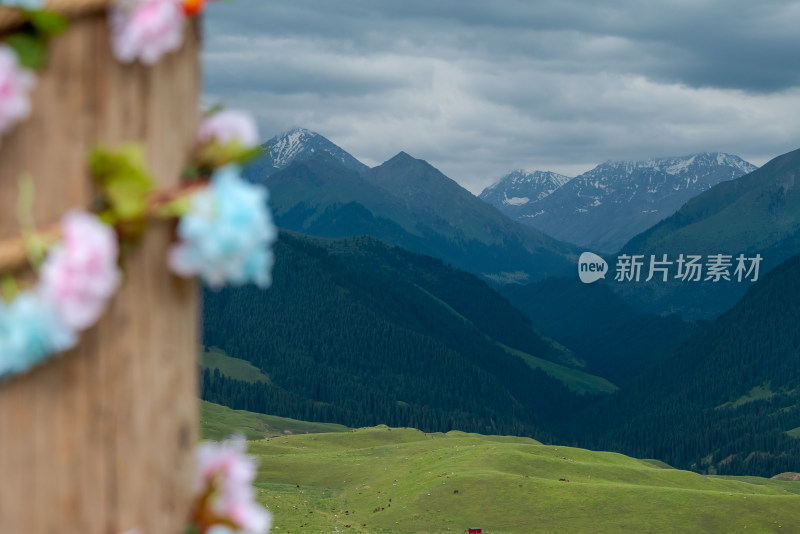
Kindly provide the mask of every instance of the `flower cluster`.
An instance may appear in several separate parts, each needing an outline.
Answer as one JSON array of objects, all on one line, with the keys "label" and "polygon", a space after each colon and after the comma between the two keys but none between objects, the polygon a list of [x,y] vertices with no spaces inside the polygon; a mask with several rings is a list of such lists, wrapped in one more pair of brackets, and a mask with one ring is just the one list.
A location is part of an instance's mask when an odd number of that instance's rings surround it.
[{"label": "flower cluster", "polygon": [[[272,246],[277,234],[268,209],[266,188],[243,181],[238,164],[258,153],[258,132],[250,115],[235,111],[221,111],[204,118],[197,135],[196,169],[201,175],[214,168],[208,188],[193,195],[178,227],[179,242],[170,250],[169,265],[179,276],[200,276],[212,287],[253,282],[263,288],[271,284]],[[77,344],[79,334],[99,320],[120,283],[119,238],[112,227],[93,214],[73,210],[62,217],[59,241],[49,249],[41,266],[39,281],[33,288],[18,292],[10,302],[0,298],[0,379],[27,371],[53,354],[69,350]],[[272,515],[255,501],[256,462],[245,454],[245,439],[240,437],[221,443],[205,443],[198,447],[197,503],[192,527],[201,534],[263,534],[270,529]],[[138,61],[150,65],[181,46],[187,17],[201,13],[207,0],[117,0],[109,8],[112,52],[123,63]],[[116,218],[104,218],[109,224],[147,215],[151,182],[139,171],[131,154],[119,155],[100,153],[93,160],[102,175],[97,183]],[[24,54],[26,49],[0,44],[0,137],[29,115],[31,107],[29,95],[36,82],[30,68],[39,68],[44,60]],[[30,12],[43,9],[46,0],[0,0],[0,4],[20,8],[34,22],[41,22],[37,43],[43,46],[67,23]]]},{"label": "flower cluster", "polygon": [[181,0],[136,0],[112,4],[109,11],[109,20],[112,31],[112,49],[117,59],[125,64],[138,60],[147,65],[155,64],[164,54],[178,49],[182,45],[184,27],[186,23],[186,14]]},{"label": "flower cluster", "polygon": [[170,251],[169,266],[179,276],[187,277],[200,276],[211,288],[218,288],[225,284],[240,285],[251,282],[263,288],[270,286],[273,257],[270,248],[277,236],[267,205],[268,192],[264,186],[246,183],[241,176],[241,168],[234,162],[258,144],[257,126],[249,114],[235,110],[223,110],[206,117],[201,123],[197,135],[198,147],[196,158],[200,166],[221,167],[213,172],[209,186],[192,197],[189,209],[180,220],[177,230],[179,241]]},{"label": "flower cluster", "polygon": [[210,143],[224,144],[235,143],[242,147],[252,147],[258,144],[258,132],[255,122],[250,114],[240,110],[221,110],[203,119],[198,130],[197,139],[202,148]]},{"label": "flower cluster", "polygon": [[[117,0],[109,6],[108,17],[111,28],[111,44],[114,55],[120,62],[129,63],[137,60],[151,66],[167,53],[177,50],[182,44],[187,17],[201,13],[207,0]],[[15,124],[28,116],[31,106],[28,94],[35,84],[35,77],[30,71],[20,65],[20,58],[24,59],[22,52],[46,46],[51,33],[62,31],[50,28],[42,34],[37,36],[36,47],[26,46],[15,50],[5,44],[0,44],[0,137],[8,132]],[[45,0],[0,0],[0,5],[18,8],[27,11],[44,10]],[[38,68],[43,61],[40,54],[33,54],[30,60],[36,64],[24,63],[26,67]]]},{"label": "flower cluster", "polygon": [[57,314],[53,305],[37,290],[22,291],[10,304],[0,300],[0,373],[0,377],[25,372],[42,361],[52,353],[67,350],[75,345],[77,339],[75,333],[65,325]]},{"label": "flower cluster", "polygon": [[263,288],[270,286],[273,257],[270,247],[276,238],[277,234],[267,207],[267,190],[261,186],[247,183],[240,177],[240,168],[235,165],[229,165],[216,171],[212,177],[209,187],[193,196],[189,212],[180,219],[177,232],[180,240],[172,249],[169,258],[169,266],[177,275],[185,277],[201,276],[206,283],[213,288],[218,288],[226,284],[240,285],[251,282]]},{"label": "flower cluster", "polygon": [[197,449],[197,458],[198,462],[196,488],[198,497],[197,506],[194,513],[194,525],[202,534],[261,534],[269,530],[271,523],[271,514],[255,501],[255,494],[252,484],[256,475],[256,465],[254,459],[245,454],[246,445],[245,438],[238,436],[221,443],[208,442],[200,444]]},{"label": "flower cluster", "polygon": [[108,301],[118,287],[120,276],[118,266],[118,241],[113,229],[102,223],[95,215],[74,211],[64,216],[62,223],[62,241],[51,249],[41,269],[40,284],[42,292],[55,306],[59,316],[66,326],[77,331],[84,330],[96,322],[105,309]]},{"label": "flower cluster", "polygon": [[68,350],[76,344],[79,332],[91,326],[104,311],[119,282],[117,239],[113,231],[93,215],[81,212],[70,212],[63,219],[61,225],[63,239],[49,251],[42,268],[42,274],[35,288],[21,292],[11,303],[0,302],[0,377],[26,371],[52,354]]},{"label": "flower cluster", "polygon": [[29,94],[35,84],[35,78],[34,74],[20,65],[15,52],[9,46],[0,44],[0,135],[4,135],[18,122],[27,117],[31,110],[31,106]]}]

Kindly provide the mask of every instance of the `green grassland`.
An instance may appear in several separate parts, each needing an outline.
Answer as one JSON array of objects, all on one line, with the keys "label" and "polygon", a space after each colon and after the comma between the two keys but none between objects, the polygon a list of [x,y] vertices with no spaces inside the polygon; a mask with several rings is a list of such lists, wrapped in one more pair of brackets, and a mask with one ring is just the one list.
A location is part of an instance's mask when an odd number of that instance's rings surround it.
[{"label": "green grassland", "polygon": [[201,353],[201,360],[203,368],[207,368],[211,370],[218,369],[222,375],[232,379],[241,380],[249,383],[260,382],[270,383],[269,376],[263,373],[256,367],[246,360],[230,357],[223,351],[216,347],[211,347]]},{"label": "green grassland", "polygon": [[727,402],[721,405],[716,407],[716,409],[720,409],[729,408],[734,409],[753,401],[769,399],[776,394],[772,391],[770,382],[768,381],[760,385],[753,387],[747,394],[743,395],[734,401]]},{"label": "green grassland", "polygon": [[220,440],[238,433],[243,435],[250,440],[254,440],[282,435],[314,433],[321,432],[330,433],[348,431],[347,427],[331,423],[314,423],[232,409],[205,401],[201,401],[200,409],[201,415],[200,423],[202,439],[211,440]]},{"label": "green grassland", "polygon": [[274,513],[274,532],[283,533],[375,532],[392,533],[463,532],[468,526],[481,527],[484,533],[566,533],[667,532],[730,533],[797,532],[800,524],[800,483],[749,477],[712,477],[674,469],[659,462],[634,459],[618,454],[547,445],[525,438],[486,436],[458,432],[427,434],[411,429],[397,429],[380,426],[337,433],[290,435],[250,442],[250,452],[261,459],[257,481],[258,497]]},{"label": "green grassland", "polygon": [[539,358],[524,352],[507,346],[497,342],[499,346],[508,352],[523,359],[530,367],[540,369],[552,377],[557,379],[562,382],[571,390],[581,394],[586,393],[612,393],[619,389],[616,385],[601,377],[584,372],[577,369],[565,366],[546,360]]}]

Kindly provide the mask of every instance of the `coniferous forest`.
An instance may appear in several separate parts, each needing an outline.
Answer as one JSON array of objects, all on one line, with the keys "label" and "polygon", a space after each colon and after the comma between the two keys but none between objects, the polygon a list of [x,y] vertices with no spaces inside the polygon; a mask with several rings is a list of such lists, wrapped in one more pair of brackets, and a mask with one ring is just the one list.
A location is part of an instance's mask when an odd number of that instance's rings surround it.
[{"label": "coniferous forest", "polygon": [[[800,427],[798,376],[800,364],[800,305],[793,296],[800,290],[800,257],[794,257],[756,283],[740,303],[713,322],[689,324],[675,318],[639,315],[617,303],[615,309],[638,328],[627,346],[629,359],[641,351],[644,361],[627,369],[612,347],[624,347],[625,340],[610,343],[603,353],[589,350],[603,340],[602,328],[592,331],[566,296],[559,306],[552,296],[561,283],[545,282],[510,295],[544,330],[474,275],[448,267],[439,260],[411,253],[369,237],[329,240],[282,232],[276,250],[275,282],[268,292],[251,287],[204,292],[204,345],[222,348],[230,356],[249,361],[270,378],[269,382],[242,382],[206,368],[203,375],[202,398],[235,408],[301,419],[361,426],[380,424],[415,427],[427,431],[461,430],[480,433],[531,436],[541,440],[662,460],[674,466],[709,473],[772,476],[800,465],[800,443],[791,431]],[[623,388],[612,394],[580,394],[503,347],[509,347],[564,368],[580,369],[616,381]],[[595,314],[615,298],[598,286],[595,305],[586,306],[584,313]],[[570,326],[586,336],[561,344]],[[647,353],[648,341],[662,352]],[[535,305],[550,305],[550,314]]]},{"label": "coniferous forest", "polygon": [[674,466],[712,473],[770,476],[787,471],[796,471],[800,462],[800,441],[792,431],[800,426],[800,303],[800,256],[794,256],[752,287],[740,302],[714,322],[702,328],[670,357],[627,389],[573,419],[561,431],[583,446],[618,451],[640,457],[658,458]]},{"label": "coniferous forest", "polygon": [[459,430],[486,433],[527,435],[550,440],[553,423],[591,402],[592,396],[574,394],[563,384],[503,349],[501,344],[552,360],[568,360],[573,356],[534,329],[529,319],[473,275],[447,267],[441,261],[392,248],[368,237],[332,241],[283,232],[277,245],[273,287],[265,292],[253,287],[204,292],[204,344],[221,348],[230,356],[248,360],[270,377],[270,384],[240,382],[206,370],[202,387],[203,399],[237,408],[309,420],[334,422],[351,426],[383,424],[414,427],[429,431]]}]

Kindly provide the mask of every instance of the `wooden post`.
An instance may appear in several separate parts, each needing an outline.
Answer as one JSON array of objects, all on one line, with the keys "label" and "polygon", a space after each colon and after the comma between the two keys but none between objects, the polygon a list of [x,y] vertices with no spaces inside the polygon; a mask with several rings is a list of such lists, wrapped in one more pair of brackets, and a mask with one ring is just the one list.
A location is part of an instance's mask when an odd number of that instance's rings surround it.
[{"label": "wooden post", "polygon": [[[98,324],[84,333],[78,347],[21,376],[0,384],[0,534],[120,534],[136,527],[143,534],[177,534],[183,532],[192,496],[195,441],[197,436],[196,357],[198,338],[198,293],[194,284],[180,281],[167,273],[166,256],[172,229],[166,224],[152,226],[137,249],[124,260],[125,283]],[[189,28],[181,51],[169,54],[153,67],[119,64],[111,54],[105,14],[95,11],[72,21],[70,30],[52,42],[49,65],[38,74],[31,116],[0,141],[0,240],[20,234],[15,209],[20,176],[32,176],[36,189],[34,216],[38,227],[54,225],[69,208],[89,208],[94,193],[86,167],[88,153],[96,144],[113,149],[126,141],[140,143],[146,152],[148,166],[161,188],[175,185],[193,144],[198,117],[199,69],[197,27]]]}]

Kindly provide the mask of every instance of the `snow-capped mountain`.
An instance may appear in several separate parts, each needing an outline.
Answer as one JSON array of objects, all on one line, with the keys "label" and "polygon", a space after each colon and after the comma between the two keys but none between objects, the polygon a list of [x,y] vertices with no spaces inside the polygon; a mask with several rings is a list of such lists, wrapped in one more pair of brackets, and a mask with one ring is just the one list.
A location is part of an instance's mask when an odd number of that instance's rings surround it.
[{"label": "snow-capped mountain", "polygon": [[267,149],[264,156],[248,164],[243,174],[251,180],[258,181],[286,167],[296,160],[306,160],[320,151],[326,151],[348,168],[360,172],[369,168],[350,154],[321,135],[304,128],[294,128],[272,138],[263,145]]},{"label": "snow-capped mountain", "polygon": [[539,190],[532,188],[528,194],[522,189],[501,190],[499,184],[492,192],[494,205],[507,213],[513,209],[513,219],[535,227],[556,238],[596,251],[615,252],[631,238],[676,211],[686,202],[698,194],[721,182],[734,179],[755,170],[755,166],[737,156],[723,153],[700,153],[682,157],[658,158],[640,161],[608,161],[569,181],[541,199],[516,206],[503,205],[498,199],[527,197],[532,200]]},{"label": "snow-capped mountain", "polygon": [[492,185],[484,189],[478,197],[492,204],[508,216],[515,217],[521,207],[538,202],[568,182],[572,178],[554,172],[536,171],[528,171],[520,169],[505,175]]}]

